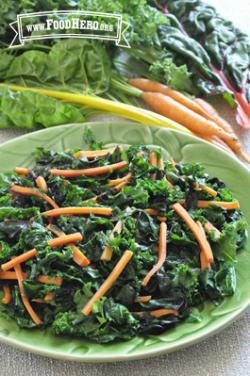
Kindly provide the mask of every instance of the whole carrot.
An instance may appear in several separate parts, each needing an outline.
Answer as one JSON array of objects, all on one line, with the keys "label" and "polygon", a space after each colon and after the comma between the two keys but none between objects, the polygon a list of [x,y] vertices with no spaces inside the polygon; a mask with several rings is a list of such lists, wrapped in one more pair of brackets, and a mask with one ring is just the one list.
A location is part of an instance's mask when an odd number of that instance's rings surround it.
[{"label": "whole carrot", "polygon": [[136,78],[134,79],[130,79],[128,80],[129,84],[142,90],[143,91],[150,92],[161,93],[170,97],[174,99],[178,102],[182,104],[186,107],[194,111],[199,114],[203,115],[204,112],[200,105],[193,100],[189,98],[183,94],[177,91],[172,89],[165,85],[155,81],[147,79],[141,78]]},{"label": "whole carrot", "polygon": [[206,119],[200,115],[191,110],[175,100],[167,96],[160,93],[144,92],[143,97],[144,101],[156,112],[178,122],[186,127],[190,130],[197,134],[202,134],[208,136],[217,136],[227,143],[234,152],[240,156],[250,164],[250,159],[242,150],[241,145],[236,135],[226,132],[218,126],[215,122]]}]

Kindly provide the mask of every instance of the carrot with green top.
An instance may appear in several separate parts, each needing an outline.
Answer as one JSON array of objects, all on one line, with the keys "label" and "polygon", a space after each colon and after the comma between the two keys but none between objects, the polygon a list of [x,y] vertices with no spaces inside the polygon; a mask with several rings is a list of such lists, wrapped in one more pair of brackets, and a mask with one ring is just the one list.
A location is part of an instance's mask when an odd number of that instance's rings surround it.
[{"label": "carrot with green top", "polygon": [[193,132],[199,134],[209,136],[217,136],[223,140],[236,154],[240,156],[248,163],[250,163],[250,158],[246,155],[242,149],[241,145],[237,136],[231,133],[228,133],[221,128],[213,121],[206,119],[202,116],[186,107],[181,104],[173,99],[160,93],[144,92],[143,94],[143,98],[146,104],[148,104],[154,111],[171,119],[178,122]]},{"label": "carrot with green top", "polygon": [[129,84],[145,92],[150,92],[159,93],[163,94],[172,98],[186,107],[200,114],[202,116],[204,112],[200,105],[198,104],[193,100],[189,98],[183,94],[177,91],[172,89],[167,86],[156,81],[151,80],[143,78],[133,78],[135,79],[130,79],[128,80]]},{"label": "carrot with green top", "polygon": [[85,169],[77,170],[68,170],[54,169],[50,170],[51,175],[56,176],[69,177],[67,178],[82,176],[95,176],[103,174],[105,174],[125,168],[128,164],[128,162],[124,161],[122,161],[117,163],[103,166]]},{"label": "carrot with green top", "polygon": [[111,288],[124,270],[131,259],[134,253],[128,250],[126,251],[125,251],[120,259],[112,271],[97,291],[87,303],[82,310],[82,314],[87,317],[91,312],[93,308],[93,305],[105,295],[107,291]]}]

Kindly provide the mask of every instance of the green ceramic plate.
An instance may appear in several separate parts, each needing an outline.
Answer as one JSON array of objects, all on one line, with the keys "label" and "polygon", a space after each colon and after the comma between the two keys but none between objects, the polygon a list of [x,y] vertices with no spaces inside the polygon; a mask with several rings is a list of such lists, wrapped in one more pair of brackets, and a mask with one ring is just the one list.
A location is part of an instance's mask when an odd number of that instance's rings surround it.
[{"label": "green ceramic plate", "polygon": [[[219,331],[238,317],[246,308],[250,302],[249,274],[250,264],[250,244],[249,240],[246,249],[239,254],[237,268],[237,290],[234,296],[225,300],[222,304],[216,307],[208,304],[201,313],[201,321],[197,323],[183,323],[161,335],[157,336],[137,337],[129,341],[102,345],[68,337],[54,337],[50,331],[30,330],[21,329],[10,319],[0,318],[0,341],[22,349],[51,357],[70,360],[95,362],[100,361],[122,361],[143,358],[176,350],[195,343]],[[131,123],[106,123],[95,123],[61,126],[25,135],[0,146],[0,172],[9,171],[17,166],[30,167],[32,163],[31,153],[36,147],[43,146],[59,151],[65,148],[78,146],[85,147],[82,140],[84,127],[89,126],[97,138],[107,144],[117,143],[157,145],[163,148],[166,159],[170,155],[177,161],[190,161],[203,163],[211,176],[217,176],[224,180],[239,201],[250,224],[250,203],[249,199],[250,173],[242,163],[213,146],[194,137],[165,129],[149,127]]]}]

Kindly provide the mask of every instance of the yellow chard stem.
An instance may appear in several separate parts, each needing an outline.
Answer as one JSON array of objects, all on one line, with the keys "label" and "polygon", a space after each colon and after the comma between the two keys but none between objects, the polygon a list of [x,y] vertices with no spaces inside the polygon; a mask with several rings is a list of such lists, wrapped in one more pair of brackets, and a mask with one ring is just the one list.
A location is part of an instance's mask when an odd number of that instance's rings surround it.
[{"label": "yellow chard stem", "polygon": [[113,114],[118,115],[125,118],[136,121],[140,123],[152,126],[159,126],[176,130],[180,131],[185,133],[192,134],[189,130],[178,123],[161,115],[155,113],[151,111],[122,103],[113,101],[96,96],[91,96],[87,95],[70,93],[66,92],[50,90],[41,88],[27,87],[20,86],[14,85],[0,84],[1,87],[5,87],[15,91],[32,91],[51,97],[63,100],[68,102],[77,104],[86,105],[90,107],[107,111]]}]

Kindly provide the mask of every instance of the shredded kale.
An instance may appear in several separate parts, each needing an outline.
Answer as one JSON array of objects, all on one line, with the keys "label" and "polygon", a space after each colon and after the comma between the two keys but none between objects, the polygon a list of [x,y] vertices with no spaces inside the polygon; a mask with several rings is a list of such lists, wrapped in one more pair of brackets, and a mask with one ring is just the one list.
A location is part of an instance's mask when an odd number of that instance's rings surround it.
[{"label": "shredded kale", "polygon": [[[235,200],[230,190],[217,178],[210,178],[201,164],[164,162],[164,170],[150,165],[150,151],[155,150],[158,159],[162,158],[160,149],[137,145],[124,148],[117,147],[114,152],[101,157],[91,158],[74,158],[75,148],[62,153],[39,148],[35,153],[36,162],[27,176],[12,174],[0,174],[0,202],[7,196],[8,205],[0,207],[0,265],[34,247],[37,251],[36,256],[20,264],[25,277],[23,282],[24,292],[35,311],[42,321],[41,328],[51,327],[55,334],[82,337],[101,343],[129,339],[137,335],[158,334],[186,319],[197,320],[190,312],[195,308],[199,308],[208,300],[218,305],[224,298],[233,294],[236,288],[236,276],[235,267],[238,252],[244,245],[247,235],[247,224],[240,209],[228,210],[212,205],[206,208],[198,208],[199,200],[224,201],[230,202]],[[42,213],[53,208],[41,198],[16,194],[10,189],[13,183],[38,190],[35,181],[39,174],[47,181],[47,194],[61,207],[112,207],[112,215],[108,217],[99,215],[65,215],[53,217],[52,222]],[[215,261],[206,269],[201,268],[200,249],[196,239],[188,226],[173,209],[175,202],[182,202],[192,219],[204,225],[208,220],[218,231],[208,231],[207,236]],[[81,310],[109,275],[126,250],[133,251],[133,257],[114,284],[101,299],[96,302],[90,315],[84,316]],[[8,280],[11,291],[11,302],[2,308],[21,327],[36,327],[25,308],[16,280]],[[127,166],[121,170],[111,170],[105,174],[67,178],[60,176],[51,176],[50,168],[67,169],[80,169],[105,166],[122,160],[127,161]],[[74,244],[89,261],[89,266],[80,266],[76,261],[72,246],[68,244],[52,247],[48,242],[56,236],[50,228],[68,235],[79,231],[82,235],[82,240]],[[167,223],[167,257],[163,265],[152,277],[146,286],[142,286],[143,279],[157,262],[160,225],[163,216]],[[110,180],[120,179],[129,173],[133,174],[121,190],[110,184]],[[84,137],[91,150],[104,147],[87,132]],[[202,183],[217,191],[217,196],[213,197],[202,189],[196,189]],[[113,251],[110,262],[101,259],[106,246]],[[155,318],[151,312],[161,309],[171,309],[170,313]],[[38,278],[42,275],[52,279],[50,283],[44,283]],[[122,224],[121,232],[113,230],[119,220]],[[137,298],[141,296],[152,296],[146,303]],[[60,278],[62,283],[58,285],[53,278]],[[0,285],[6,284],[6,280],[0,280]]]}]

